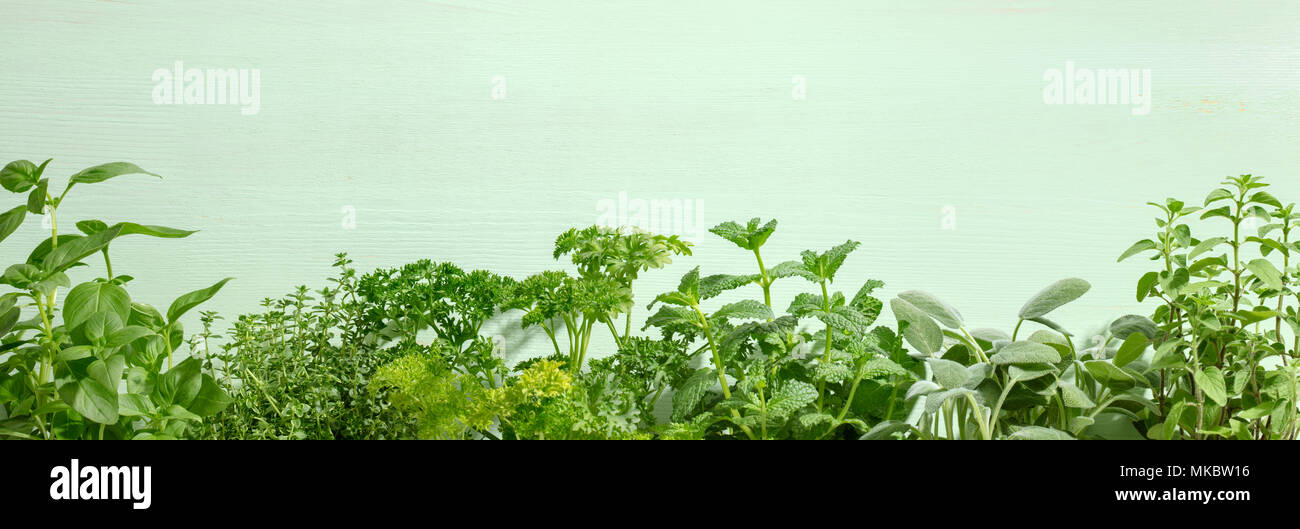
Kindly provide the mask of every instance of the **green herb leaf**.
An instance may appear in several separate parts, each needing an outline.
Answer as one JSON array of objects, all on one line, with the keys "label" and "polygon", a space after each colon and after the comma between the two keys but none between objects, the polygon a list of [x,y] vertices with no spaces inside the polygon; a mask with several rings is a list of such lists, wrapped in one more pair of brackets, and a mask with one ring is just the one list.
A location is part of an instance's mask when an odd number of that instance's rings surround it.
[{"label": "green herb leaf", "polygon": [[712,314],[715,317],[738,319],[758,319],[762,320],[771,319],[774,317],[772,310],[763,303],[756,300],[748,299],[725,305]]},{"label": "green herb leaf", "polygon": [[1203,240],[1190,250],[1186,256],[1189,261],[1194,259],[1198,256],[1218,246],[1227,242],[1227,239],[1223,237],[1213,237]]},{"label": "green herb leaf", "polygon": [[115,424],[118,420],[118,395],[115,390],[119,378],[112,377],[107,363],[103,360],[94,360],[85,367],[85,376],[79,377],[72,375],[62,378],[59,387],[60,398],[86,419],[99,424]]},{"label": "green herb leaf", "polygon": [[14,232],[22,223],[27,213],[27,206],[19,206],[0,214],[0,241],[2,241]]},{"label": "green herb leaf", "polygon": [[73,175],[65,189],[64,194],[78,183],[86,184],[97,183],[119,176],[133,174],[144,174],[161,178],[161,176],[147,171],[131,163],[125,162],[114,162],[91,167],[83,170]]},{"label": "green herb leaf", "polygon": [[217,414],[226,408],[233,401],[229,396],[209,374],[203,374],[200,388],[193,400],[187,407],[189,411],[200,417],[207,417]]},{"label": "green herb leaf", "polygon": [[713,385],[717,383],[717,378],[711,369],[703,368],[695,371],[677,390],[672,399],[672,410],[671,419],[675,422],[682,422],[696,408],[707,390]]},{"label": "green herb leaf", "polygon": [[37,184],[44,169],[50,160],[47,160],[39,166],[27,160],[19,160],[8,163],[0,172],[0,185],[5,189],[17,193],[24,192]]},{"label": "green herb leaf", "polygon": [[1249,197],[1248,202],[1263,204],[1279,208],[1283,207],[1280,201],[1275,197],[1269,193],[1264,191],[1260,191]]},{"label": "green herb leaf", "polygon": [[79,263],[82,259],[99,251],[108,245],[118,235],[119,229],[111,228],[90,236],[74,238],[65,243],[61,240],[59,245],[41,259],[41,268],[50,272],[61,272]]},{"label": "green herb leaf", "polygon": [[1269,261],[1265,259],[1255,259],[1246,264],[1247,269],[1270,289],[1279,290],[1283,289],[1283,282],[1281,272]]},{"label": "green herb leaf", "polygon": [[1207,206],[1211,203],[1222,200],[1234,198],[1232,192],[1226,189],[1218,188],[1208,194],[1203,204]]},{"label": "green herb leaf", "polygon": [[753,284],[761,277],[757,274],[743,275],[716,274],[701,278],[699,285],[699,295],[701,301],[715,297],[727,291]]},{"label": "green herb leaf", "polygon": [[1090,284],[1086,281],[1076,278],[1069,278],[1057,282],[1045,288],[1034,296],[1021,308],[1018,316],[1022,319],[1032,319],[1041,317],[1066,304],[1080,297],[1090,289]]},{"label": "green herb leaf", "polygon": [[125,322],[130,317],[131,301],[129,295],[125,289],[118,285],[96,281],[92,281],[78,285],[68,292],[64,302],[63,316],[65,327],[69,329],[75,329],[92,314],[100,312],[111,312],[117,315],[120,321]]},{"label": "green herb leaf", "polygon": [[1073,436],[1065,432],[1051,428],[1038,426],[1026,426],[1020,428],[1009,436],[1008,439],[1015,440],[1076,440]]},{"label": "green herb leaf", "polygon": [[1080,388],[1072,384],[1061,384],[1059,388],[1061,392],[1062,402],[1068,407],[1082,409],[1090,409],[1096,406],[1095,402]]},{"label": "green herb leaf", "polygon": [[906,301],[910,304],[944,325],[954,329],[961,328],[964,324],[961,314],[954,308],[929,293],[917,290],[909,290],[898,294],[897,297]]},{"label": "green herb leaf", "polygon": [[184,407],[190,405],[201,390],[203,382],[200,362],[191,356],[159,376],[155,390],[157,395],[154,400],[162,407],[173,405]]},{"label": "green herb leaf", "polygon": [[1130,333],[1121,345],[1113,360],[1114,365],[1121,368],[1140,357],[1150,343],[1147,337],[1143,334],[1139,332]]},{"label": "green herb leaf", "polygon": [[1018,341],[1007,345],[989,358],[990,362],[995,365],[1026,364],[1033,364],[1042,363],[1053,364],[1061,360],[1061,355],[1052,347],[1038,343],[1027,341]]},{"label": "green herb leaf", "polygon": [[1154,250],[1158,247],[1153,240],[1145,239],[1134,244],[1119,256],[1117,262],[1122,261],[1132,256],[1145,251]]},{"label": "green herb leaf", "polygon": [[941,329],[926,313],[905,300],[898,298],[893,298],[890,303],[891,309],[899,322],[907,321],[908,325],[904,333],[907,342],[921,352],[928,356],[932,355],[942,349],[943,337]]},{"label": "green herb leaf", "polygon": [[48,179],[41,179],[29,194],[27,204],[27,209],[29,213],[36,214],[44,214],[44,209],[48,195]]},{"label": "green herb leaf", "polygon": [[753,250],[762,246],[774,231],[778,223],[774,218],[765,224],[760,225],[761,219],[756,217],[749,220],[745,227],[733,221],[728,221],[715,226],[709,231],[732,242],[742,249]]},{"label": "green herb leaf", "polygon": [[1150,318],[1139,315],[1125,315],[1113,321],[1109,327],[1109,331],[1113,337],[1123,340],[1127,340],[1132,333],[1140,333],[1152,340],[1159,336],[1161,332],[1159,328]]},{"label": "green herb leaf", "polygon": [[167,319],[168,323],[175,323],[184,314],[195,307],[210,299],[229,281],[234,278],[225,278],[211,286],[203,289],[196,290],[178,297],[170,306],[167,313]]},{"label": "green herb leaf", "polygon": [[1226,404],[1228,400],[1224,378],[1222,373],[1217,367],[1211,366],[1194,373],[1194,380],[1205,396],[1221,407]]},{"label": "green herb leaf", "polygon": [[775,391],[767,405],[769,416],[779,420],[783,420],[791,416],[796,412],[815,401],[818,396],[818,391],[813,385],[800,381],[788,381]]},{"label": "green herb leaf", "polygon": [[1084,363],[1085,368],[1104,385],[1115,390],[1125,390],[1131,388],[1138,382],[1133,376],[1112,364],[1111,362],[1099,360],[1093,360]]}]

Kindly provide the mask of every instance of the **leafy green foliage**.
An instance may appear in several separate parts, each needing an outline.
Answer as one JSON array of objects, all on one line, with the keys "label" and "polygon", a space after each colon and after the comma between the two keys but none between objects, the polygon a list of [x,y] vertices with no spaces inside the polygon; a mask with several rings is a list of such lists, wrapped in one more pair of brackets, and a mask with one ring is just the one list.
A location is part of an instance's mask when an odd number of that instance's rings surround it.
[{"label": "leafy green foliage", "polygon": [[[167,439],[195,437],[212,417],[230,405],[230,397],[211,372],[203,373],[200,359],[192,354],[176,364],[174,354],[184,341],[179,317],[214,296],[229,279],[177,299],[165,320],[154,307],[134,301],[125,286],[131,276],[113,275],[109,244],[122,235],[137,234],[173,238],[186,236],[194,232],[122,221],[111,226],[94,219],[75,223],[85,235],[58,234],[60,205],[75,184],[94,184],[125,174],[152,174],[131,163],[117,162],[89,168],[71,176],[62,196],[49,195],[49,179],[42,176],[50,160],[39,165],[23,160],[8,163],[0,173],[0,185],[13,193],[28,193],[21,205],[0,215],[0,241],[16,231],[28,214],[49,216],[50,236],[33,250],[26,262],[13,264],[0,277],[0,283],[14,290],[0,297],[0,429],[0,437],[48,439]],[[68,272],[77,267],[89,267],[85,260],[98,253],[102,255],[106,275],[73,286]],[[23,309],[34,310],[31,319],[20,321]],[[60,303],[59,289],[71,287]]]},{"label": "leafy green foliage", "polygon": [[[1126,366],[1134,363],[1147,344],[1139,317],[1122,317],[1107,327],[1107,332],[1127,332],[1122,358],[1108,348],[1114,337],[1108,335],[1095,351],[1079,351],[1067,331],[1042,316],[1078,298],[1090,288],[1087,282],[1070,278],[1049,286],[1032,297],[1019,312],[1017,325],[1010,335],[988,329],[967,329],[959,312],[935,296],[919,291],[904,292],[890,302],[898,319],[908,324],[904,334],[928,367],[926,375],[910,387],[902,401],[911,410],[906,421],[884,421],[864,434],[862,438],[1031,439],[1107,438],[1109,432],[1093,427],[1098,417],[1115,416],[1126,424],[1139,423],[1152,406],[1144,393],[1148,380]],[[1026,320],[1045,326],[1025,339],[1017,339]]]},{"label": "leafy green foliage", "polygon": [[1019,315],[1021,319],[1030,320],[1042,317],[1056,309],[1080,297],[1090,289],[1090,284],[1079,278],[1070,278],[1059,281],[1045,288],[1028,301],[1021,309]]},{"label": "leafy green foliage", "polygon": [[[649,312],[640,336],[632,334],[633,284],[645,272],[665,267],[693,246],[677,237],[595,226],[559,235],[552,256],[573,266],[517,279],[428,260],[358,275],[344,253],[337,256],[334,286],[263,301],[263,312],[236,317],[224,343],[213,349],[215,313],[200,312],[202,331],[188,337],[189,354],[176,357],[187,341],[180,319],[217,294],[229,278],[177,297],[164,313],[130,298],[129,276],[113,275],[109,245],[126,234],[181,239],[193,231],[127,222],[79,221],[77,234],[57,231],[0,276],[13,291],[0,295],[0,438],[481,439],[1120,439],[1294,439],[1298,433],[1296,351],[1300,343],[1300,295],[1295,288],[1298,213],[1269,193],[1261,178],[1245,175],[1225,180],[1198,208],[1172,198],[1157,204],[1156,233],[1127,247],[1118,260],[1146,256],[1155,264],[1137,280],[1136,299],[1156,305],[1150,315],[1125,315],[1092,332],[1076,335],[1048,317],[1091,290],[1088,281],[1068,277],[1028,297],[1008,330],[972,326],[957,308],[922,290],[906,290],[889,300],[894,326],[879,325],[882,281],[868,280],[845,292],[831,288],[860,243],[853,240],[767,268],[761,251],[776,231],[776,220],[727,221],[709,230],[754,257],[755,270],[705,274],[698,265],[683,274],[674,289],[642,301]],[[0,215],[0,241],[18,229],[29,214],[55,217],[64,196],[51,197],[44,164],[19,161],[0,170],[0,185],[14,193],[28,193],[24,203]],[[520,332],[545,334],[554,354],[510,364],[501,341],[483,334],[490,320],[516,317]],[[147,171],[119,162],[91,168],[72,177],[63,195],[74,186]],[[103,257],[106,276],[74,284],[72,277],[97,253]],[[1218,236],[1195,238],[1192,222],[1231,228]],[[607,351],[592,345],[591,337],[604,327],[615,341]],[[780,283],[791,301],[783,310],[773,306],[772,290]]]},{"label": "leafy green foliage", "polygon": [[[569,255],[581,279],[587,281],[581,285],[588,291],[587,296],[603,298],[617,297],[618,304],[608,298],[596,306],[601,309],[611,308],[601,317],[587,318],[597,323],[604,323],[610,330],[616,342],[621,342],[630,335],[632,311],[631,294],[633,283],[643,271],[666,267],[676,255],[690,255],[692,243],[682,240],[676,235],[653,234],[636,228],[630,229],[597,226],[584,229],[571,229],[557,237],[553,254],[556,259]],[[624,329],[620,334],[612,320],[620,313],[625,316]],[[623,297],[628,302],[622,305]]]},{"label": "leafy green foliage", "polygon": [[[630,288],[605,277],[571,277],[566,272],[548,271],[526,278],[503,305],[503,309],[517,309],[525,311],[520,324],[525,329],[536,325],[544,331],[552,344],[556,355],[565,355],[571,371],[580,371],[585,360],[592,333],[598,324],[604,324],[619,342],[623,339],[613,325],[619,313],[629,313],[633,302]],[[562,351],[557,335],[561,331],[565,332],[567,349]]]},{"label": "leafy green foliage", "polygon": [[458,350],[462,350],[477,336],[482,324],[496,313],[497,308],[512,296],[516,285],[514,280],[482,270],[466,271],[451,263],[435,263],[426,259],[397,268],[377,270],[362,277],[357,283],[357,295],[365,300],[361,326],[367,343],[384,343],[399,337],[411,337],[426,328]]},{"label": "leafy green foliage", "polygon": [[[868,280],[850,302],[842,292],[829,293],[828,285],[858,243],[851,241],[823,252],[803,251],[800,261],[790,261],[769,270],[762,264],[761,247],[775,231],[775,220],[764,224],[757,217],[744,225],[727,221],[711,230],[755,255],[759,274],[721,274],[703,277],[697,267],[684,275],[676,291],[661,293],[650,305],[664,304],[647,322],[647,327],[657,327],[664,339],[702,341],[711,358],[711,368],[700,368],[684,379],[673,398],[672,423],[658,430],[664,437],[709,438],[736,436],[755,439],[843,437],[853,430],[864,432],[874,419],[893,410],[877,406],[881,393],[900,391],[918,375],[897,363],[920,367],[903,352],[901,339],[887,329],[871,327],[883,307],[880,301],[869,294],[883,283]],[[770,291],[775,279],[798,276],[817,284],[821,293],[799,292],[782,316],[772,308]],[[745,299],[724,303],[711,312],[704,307],[705,300],[752,282],[763,288],[764,301]],[[825,326],[817,332],[798,330],[801,320]],[[871,386],[872,394],[858,393],[863,386]]]},{"label": "leafy green foliage", "polygon": [[[1134,353],[1142,339],[1125,340],[1115,358],[1132,380],[1150,381],[1156,402],[1145,420],[1145,436],[1156,439],[1188,438],[1293,439],[1298,434],[1295,356],[1300,344],[1299,298],[1293,283],[1299,271],[1291,254],[1298,250],[1293,234],[1300,218],[1293,204],[1284,205],[1264,189],[1269,184],[1251,174],[1228,178],[1208,194],[1200,208],[1174,199],[1149,204],[1159,210],[1155,236],[1131,247],[1120,259],[1145,254],[1158,268],[1144,274],[1137,284],[1137,300],[1159,300],[1143,333],[1154,350],[1148,363]],[[1196,217],[1205,225],[1223,227],[1223,231],[1203,239],[1194,236],[1191,220]],[[1127,378],[1115,376],[1111,383],[1118,386],[1129,384]],[[1288,382],[1271,386],[1260,381]]]},{"label": "leafy green foliage", "polygon": [[337,275],[330,280],[333,286],[310,292],[305,285],[278,299],[264,299],[262,312],[237,316],[221,351],[212,351],[205,359],[205,368],[219,374],[221,384],[230,388],[232,404],[203,429],[203,437],[219,439],[391,439],[416,437],[418,430],[418,419],[396,409],[383,390],[374,391],[372,379],[380,367],[408,356],[437,357],[454,355],[448,342],[441,340],[425,345],[416,342],[413,334],[394,337],[384,348],[365,344],[372,331],[365,300],[359,292],[359,279],[346,254],[338,254],[334,263]]},{"label": "leafy green foliage", "polygon": [[[657,329],[658,336],[634,336],[615,327],[616,316],[630,313],[632,274],[655,266],[627,267],[629,253],[608,251],[629,235],[606,229],[570,230],[557,240],[555,256],[571,255],[579,273],[544,271],[519,281],[427,261],[365,275],[356,290],[355,329],[337,333],[345,347],[384,360],[366,374],[368,395],[385,403],[385,412],[406,418],[405,429],[374,435],[450,439],[565,439],[580,438],[745,439],[962,438],[999,439],[1098,438],[1109,434],[1090,427],[1100,419],[1146,413],[1142,352],[1156,329],[1149,319],[1129,315],[1107,328],[1123,338],[1123,355],[1078,352],[1070,335],[1044,316],[1085,293],[1090,285],[1077,278],[1056,283],[1030,299],[1011,335],[989,329],[969,329],[959,310],[924,291],[906,291],[891,301],[898,327],[874,326],[885,305],[873,295],[884,283],[869,279],[850,297],[829,287],[858,243],[852,240],[822,252],[809,251],[770,270],[763,265],[761,251],[777,224],[754,219],[745,224],[724,222],[712,231],[754,255],[758,273],[703,274],[698,266],[684,273],[674,290],[659,294],[645,306],[652,311],[643,329]],[[519,310],[523,330],[541,328],[554,348],[553,356],[507,365],[480,331],[487,319]],[[771,306],[771,290],[778,278],[801,277],[813,284],[813,291],[797,292],[783,313]],[[602,325],[610,329],[617,350],[586,362],[592,330]],[[762,287],[763,301],[735,295],[750,283]],[[239,391],[232,409],[247,410],[238,400],[258,397],[259,392]],[[1026,322],[1045,327],[1020,340],[1017,335]],[[299,380],[258,386],[290,389],[306,385]],[[432,345],[418,346],[417,334],[431,330]],[[272,337],[269,343],[283,347],[302,339]],[[274,437],[329,437],[315,432]],[[263,369],[266,378],[275,378],[275,369]]]}]

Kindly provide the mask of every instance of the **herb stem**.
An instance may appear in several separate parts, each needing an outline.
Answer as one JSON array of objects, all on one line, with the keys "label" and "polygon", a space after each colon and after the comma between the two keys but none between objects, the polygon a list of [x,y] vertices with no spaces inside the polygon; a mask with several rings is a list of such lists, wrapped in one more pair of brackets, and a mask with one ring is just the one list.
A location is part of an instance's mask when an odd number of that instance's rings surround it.
[{"label": "herb stem", "polygon": [[969,332],[963,325],[960,329],[963,334],[974,348],[978,358],[983,362],[990,362],[989,358],[973,336]]},{"label": "herb stem", "polygon": [[759,282],[764,294],[764,302],[770,310],[772,307],[770,291],[770,287],[774,281],[770,277],[762,259],[759,248],[755,247],[753,250],[760,272],[761,277]]},{"label": "herb stem", "polygon": [[107,279],[112,280],[114,276],[112,269],[112,264],[107,247],[102,251],[104,258],[106,267]]},{"label": "herb stem", "polygon": [[604,321],[610,331],[615,343],[615,347],[621,348],[623,341],[617,329],[612,320],[607,318]]},{"label": "herb stem", "polygon": [[991,434],[988,421],[984,416],[983,409],[970,393],[965,396],[971,405],[979,427],[981,436],[985,440],[991,440]]},{"label": "herb stem", "polygon": [[[711,351],[720,386],[725,399],[731,399],[731,393],[725,378],[725,368],[718,348],[710,326],[707,319],[697,303],[691,306],[701,319],[701,325],[706,335]],[[733,421],[751,440],[755,438],[750,429],[739,422]],[[740,419],[740,415],[737,410],[731,409],[730,415],[736,420]]]}]

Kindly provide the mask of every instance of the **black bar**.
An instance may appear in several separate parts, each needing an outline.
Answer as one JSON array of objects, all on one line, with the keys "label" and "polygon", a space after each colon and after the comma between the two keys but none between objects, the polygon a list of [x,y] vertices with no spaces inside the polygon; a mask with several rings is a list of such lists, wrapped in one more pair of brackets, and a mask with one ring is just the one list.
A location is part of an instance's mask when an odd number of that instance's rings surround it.
[{"label": "black bar", "polygon": [[[180,514],[221,518],[243,515],[301,520],[408,513],[438,519],[441,512],[482,513],[486,516],[524,516],[530,508],[557,515],[568,506],[608,507],[667,514],[726,500],[735,516],[760,516],[765,509],[799,509],[808,502],[851,508],[842,516],[868,516],[871,505],[912,510],[990,509],[994,505],[1013,503],[1018,513],[1060,513],[1060,509],[1080,507],[1147,511],[1174,507],[1183,516],[1221,507],[1286,507],[1294,491],[1288,481],[1300,468],[1284,443],[1242,445],[1219,443],[885,443],[613,443],[607,442],[519,443],[194,441],[174,443],[11,443],[0,496],[41,514],[115,513],[132,517]],[[69,467],[74,458],[82,469],[88,466],[149,466],[152,474],[148,509],[134,509],[132,500],[51,499],[52,468]],[[1249,497],[1230,501],[1223,499],[1116,500],[1116,491],[1209,491],[1214,494],[1245,492]],[[1193,476],[1203,468],[1230,475]],[[1181,470],[1181,476],[1169,476],[1171,466]]]}]

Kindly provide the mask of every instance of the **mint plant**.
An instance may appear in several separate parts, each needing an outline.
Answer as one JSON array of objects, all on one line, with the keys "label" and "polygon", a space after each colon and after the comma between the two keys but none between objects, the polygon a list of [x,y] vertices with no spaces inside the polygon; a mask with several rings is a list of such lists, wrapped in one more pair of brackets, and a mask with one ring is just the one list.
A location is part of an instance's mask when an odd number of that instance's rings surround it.
[{"label": "mint plant", "polygon": [[[25,203],[0,215],[0,242],[16,231],[28,214],[47,216],[51,234],[30,253],[25,262],[10,265],[0,277],[0,283],[15,290],[0,296],[0,412],[0,437],[58,439],[166,439],[192,436],[196,425],[227,407],[230,399],[211,374],[201,372],[200,359],[191,357],[176,363],[175,352],[185,341],[181,317],[215,295],[231,279],[177,297],[164,314],[149,305],[133,301],[125,286],[134,278],[113,272],[109,245],[121,236],[136,234],[167,238],[185,238],[195,232],[123,221],[112,225],[93,219],[74,223],[83,234],[59,233],[59,213],[74,185],[99,183],[125,174],[155,175],[125,161],[98,165],[73,174],[58,197],[50,192],[50,179],[43,176],[50,159],[38,165],[24,159],[7,164],[0,172],[0,185],[12,193],[27,193]],[[73,286],[68,271],[90,265],[83,261],[96,254],[102,255],[106,275]],[[70,287],[60,305],[59,289]],[[21,320],[25,310],[33,310],[30,319]]]},{"label": "mint plant", "polygon": [[[672,422],[660,429],[663,436],[673,438],[708,438],[738,435],[753,439],[790,438],[822,438],[848,435],[848,431],[867,432],[882,391],[894,391],[917,376],[898,361],[909,363],[894,332],[882,327],[871,328],[883,304],[869,294],[883,283],[867,280],[850,301],[841,293],[830,294],[829,286],[847,255],[860,245],[852,240],[824,252],[804,251],[799,261],[787,261],[770,268],[763,266],[761,248],[775,230],[776,222],[753,219],[744,225],[732,221],[710,230],[754,254],[760,269],[757,274],[720,274],[700,277],[698,268],[684,276],[677,291],[661,294],[651,305],[664,304],[646,323],[659,329],[664,339],[704,340],[710,353],[712,368],[702,368],[685,380],[674,395]],[[784,315],[777,316],[771,305],[771,289],[777,278],[801,276],[818,286],[820,293],[799,293]],[[758,284],[764,293],[763,301],[744,299],[722,305],[712,312],[703,307],[709,299],[750,284]],[[816,320],[822,327],[813,332],[798,329],[803,320]],[[858,392],[864,382],[873,388],[871,392]]]}]

